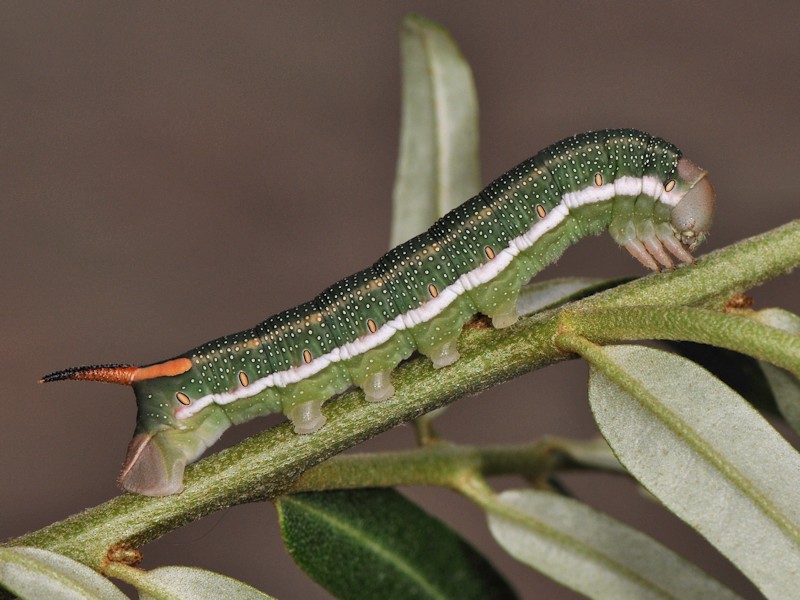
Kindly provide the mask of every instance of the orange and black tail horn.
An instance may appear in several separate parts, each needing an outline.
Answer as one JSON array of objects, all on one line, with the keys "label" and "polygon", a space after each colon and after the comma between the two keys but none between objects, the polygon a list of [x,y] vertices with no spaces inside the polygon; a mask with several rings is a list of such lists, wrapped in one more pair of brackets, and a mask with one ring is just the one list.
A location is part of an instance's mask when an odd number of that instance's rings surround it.
[{"label": "orange and black tail horn", "polygon": [[135,372],[140,368],[132,365],[114,364],[108,365],[96,365],[70,368],[52,373],[45,376],[40,379],[40,383],[46,383],[56,381],[69,380],[98,381],[126,385],[131,385],[133,381]]}]

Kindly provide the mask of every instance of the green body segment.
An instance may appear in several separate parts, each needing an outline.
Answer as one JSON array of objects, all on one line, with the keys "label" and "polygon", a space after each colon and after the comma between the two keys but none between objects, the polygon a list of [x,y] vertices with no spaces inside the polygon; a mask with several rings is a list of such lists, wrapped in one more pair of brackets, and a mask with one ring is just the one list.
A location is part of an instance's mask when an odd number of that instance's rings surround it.
[{"label": "green body segment", "polygon": [[[680,187],[684,194],[695,182],[685,182],[677,175],[680,151],[664,140],[635,130],[607,130],[576,135],[548,147],[495,180],[480,193],[435,222],[428,231],[391,250],[370,267],[332,285],[309,302],[273,316],[253,328],[214,340],[182,355],[191,361],[191,368],[183,374],[133,381],[139,408],[137,430],[122,477],[123,487],[145,493],[172,493],[179,490],[183,466],[196,459],[230,425],[281,410],[309,432],[314,430],[319,404],[355,384],[366,389],[417,350],[435,360],[439,356],[451,361],[458,357],[453,345],[465,323],[476,313],[486,314],[498,324],[508,325],[516,318],[515,303],[521,286],[580,238],[612,227],[612,235],[620,242],[628,231],[669,222],[671,207],[642,192],[644,183]],[[142,455],[164,467],[138,466]]]}]

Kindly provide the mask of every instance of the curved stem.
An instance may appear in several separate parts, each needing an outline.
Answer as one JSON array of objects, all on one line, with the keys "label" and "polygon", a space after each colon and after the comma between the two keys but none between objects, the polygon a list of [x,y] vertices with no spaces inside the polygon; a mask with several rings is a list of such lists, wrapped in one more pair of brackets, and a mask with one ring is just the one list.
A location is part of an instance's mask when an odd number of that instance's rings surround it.
[{"label": "curved stem", "polygon": [[[800,337],[764,324],[746,316],[691,307],[667,307],[656,310],[651,307],[629,307],[625,308],[588,310],[584,309],[565,312],[562,322],[565,329],[598,343],[608,343],[626,340],[660,339],[689,341],[712,345],[746,354],[788,370],[800,379]],[[561,344],[557,337],[555,343],[566,350],[576,351],[571,344]]]},{"label": "curved stem", "polygon": [[529,478],[536,478],[557,471],[591,468],[619,472],[621,468],[609,459],[611,452],[606,445],[598,446],[598,441],[577,441],[554,438],[546,438],[534,443],[518,445],[475,447],[443,443],[413,450],[372,454],[353,454],[335,457],[306,472],[288,489],[287,493],[370,487],[392,487],[400,485],[434,485],[458,488],[464,474],[479,474],[485,477],[514,474]]},{"label": "curved stem", "polygon": [[590,309],[639,306],[650,306],[636,315],[640,319],[669,306],[723,307],[728,298],[800,265],[800,221],[795,221],[771,231],[719,251],[699,261],[695,266],[646,277],[569,305],[525,318],[516,326],[503,330],[473,328],[465,330],[458,343],[462,358],[452,366],[435,372],[426,360],[413,360],[400,366],[393,375],[397,395],[378,406],[364,402],[360,392],[350,392],[325,406],[328,425],[313,436],[295,436],[286,424],[249,438],[233,448],[221,451],[187,469],[184,491],[179,495],[157,498],[127,494],[33,533],[9,541],[9,545],[32,545],[60,552],[100,571],[111,547],[138,547],[186,523],[230,505],[274,498],[292,488],[301,473],[339,452],[392,427],[463,397],[543,366],[574,356],[552,342],[563,327],[577,324],[578,311],[586,311],[580,318],[588,328]]},{"label": "curved stem", "polygon": [[[723,310],[730,298],[769,280],[789,272],[800,265],[800,220],[794,220],[780,227],[713,252],[701,258],[694,267],[686,265],[668,273],[643,278],[611,291],[590,297],[581,302],[581,306],[587,309],[629,306],[699,306]],[[612,293],[623,288],[625,293]]]}]

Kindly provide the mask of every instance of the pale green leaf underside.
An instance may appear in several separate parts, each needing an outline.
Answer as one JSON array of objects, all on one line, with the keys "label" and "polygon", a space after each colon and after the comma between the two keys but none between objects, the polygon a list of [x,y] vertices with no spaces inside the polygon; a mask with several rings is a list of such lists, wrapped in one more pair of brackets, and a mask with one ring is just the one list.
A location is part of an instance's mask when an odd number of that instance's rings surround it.
[{"label": "pale green leaf underside", "polygon": [[800,316],[783,309],[777,308],[769,308],[754,313],[753,317],[757,320],[767,325],[794,335],[800,335]]},{"label": "pale green leaf underside", "polygon": [[800,382],[789,372],[764,362],[760,362],[759,365],[773,393],[779,410],[794,431],[800,433]]},{"label": "pale green leaf underside", "polygon": [[194,600],[217,600],[223,598],[235,598],[239,600],[269,600],[273,598],[250,586],[229,577],[210,571],[198,568],[177,566],[167,566],[148,571],[139,571],[136,582],[132,582],[139,590],[141,600],[178,600],[190,598]]},{"label": "pale green leaf underside", "polygon": [[533,280],[522,287],[517,300],[517,313],[521,316],[535,313],[545,308],[552,307],[579,296],[587,295],[597,288],[605,289],[604,280],[600,278],[586,277],[570,277],[566,278],[559,278],[542,281]]},{"label": "pale green leaf underside", "polygon": [[480,171],[478,153],[478,114],[477,97],[470,68],[453,39],[443,28],[423,18],[412,15],[405,18],[401,30],[403,85],[401,135],[397,174],[394,187],[391,243],[393,247],[425,231],[437,219],[480,191]]},{"label": "pale green leaf underside", "polygon": [[4,587],[22,599],[95,600],[126,600],[126,596],[107,579],[95,571],[76,561],[51,551],[30,547],[0,548],[0,586]]},{"label": "pale green leaf underside", "polygon": [[800,585],[800,455],[740,396],[689,360],[675,355],[641,346],[609,346],[601,349],[603,360],[594,360],[589,389],[591,406],[600,429],[624,466],[673,512],[696,529],[745,573],[769,598],[792,598]]},{"label": "pale green leaf underside", "polygon": [[619,462],[606,442],[602,437],[598,436],[595,440],[577,443],[565,442],[558,450],[569,456],[571,460],[585,468],[619,472],[624,473],[626,472],[624,468]]},{"label": "pale green leaf underside", "polygon": [[531,490],[509,490],[499,495],[501,503],[513,508],[523,519],[516,519],[489,513],[489,524],[492,534],[501,546],[513,556],[566,586],[592,598],[618,600],[623,598],[640,599],[734,599],[739,597],[684,559],[651,538],[580,502],[546,492]]},{"label": "pale green leaf underside", "polygon": [[[767,363],[760,362],[760,366],[773,393],[777,406],[787,422],[796,432],[800,433],[800,382],[791,374],[784,370]],[[795,335],[800,335],[800,317],[788,311],[777,308],[765,309],[755,313],[754,318],[765,324]]]}]

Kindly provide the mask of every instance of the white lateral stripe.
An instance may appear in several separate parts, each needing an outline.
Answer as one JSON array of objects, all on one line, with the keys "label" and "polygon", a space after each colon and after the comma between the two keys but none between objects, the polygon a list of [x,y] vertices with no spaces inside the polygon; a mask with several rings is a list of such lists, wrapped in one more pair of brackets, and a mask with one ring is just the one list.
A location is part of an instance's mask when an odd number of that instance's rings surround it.
[{"label": "white lateral stripe", "polygon": [[638,178],[627,176],[619,177],[614,181],[615,195],[620,196],[639,196],[642,192],[643,178]]},{"label": "white lateral stripe", "polygon": [[602,201],[609,200],[616,195],[615,188],[613,183],[597,186],[589,187],[573,192],[569,192],[562,197],[562,201],[570,210],[584,205]]},{"label": "white lateral stripe", "polygon": [[516,255],[532,246],[542,235],[558,226],[568,216],[571,209],[608,200],[616,196],[637,196],[643,193],[670,206],[675,206],[680,200],[675,192],[665,192],[662,181],[650,176],[640,178],[625,176],[603,186],[589,185],[583,189],[565,194],[559,204],[543,219],[537,222],[526,232],[510,241],[508,247],[497,253],[493,259],[462,275],[452,284],[440,291],[438,295],[417,308],[397,316],[371,333],[346,343],[311,361],[283,371],[276,372],[251,382],[247,387],[240,387],[233,391],[209,394],[193,401],[190,405],[181,407],[174,412],[178,419],[185,419],[197,413],[210,404],[226,405],[240,399],[254,396],[271,387],[283,388],[309,378],[336,362],[341,362],[365,353],[389,341],[395,333],[429,321],[439,315],[462,294],[492,280],[510,265]]}]

